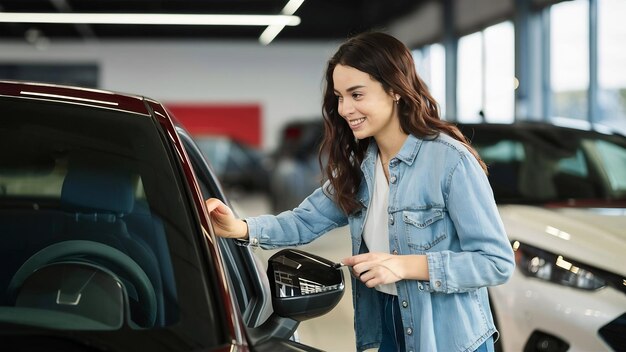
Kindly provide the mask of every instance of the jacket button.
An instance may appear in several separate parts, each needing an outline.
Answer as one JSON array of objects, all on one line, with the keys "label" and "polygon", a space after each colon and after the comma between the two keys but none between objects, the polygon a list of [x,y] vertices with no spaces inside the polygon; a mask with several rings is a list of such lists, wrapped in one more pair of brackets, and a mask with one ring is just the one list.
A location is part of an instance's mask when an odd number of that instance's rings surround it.
[{"label": "jacket button", "polygon": [[402,306],[403,308],[407,308],[408,306],[408,302],[406,301],[402,301]]},{"label": "jacket button", "polygon": [[252,238],[250,242],[252,244],[250,245],[257,246],[258,246],[259,242],[258,238],[254,237],[256,238]]},{"label": "jacket button", "polygon": [[422,284],[419,284],[418,287],[419,290],[423,290],[424,288]]},{"label": "jacket button", "polygon": [[396,176],[391,176],[390,178],[390,182],[393,183],[395,183],[397,179]]},{"label": "jacket button", "polygon": [[407,336],[408,335],[412,335],[413,332],[412,327],[411,329],[410,327],[406,329]]},{"label": "jacket button", "polygon": [[441,287],[441,281],[437,280],[435,283],[435,285],[437,288]]},{"label": "jacket button", "polygon": [[392,252],[393,255],[398,255],[398,252],[395,248]]},{"label": "jacket button", "polygon": [[393,225],[394,224],[394,220],[393,215],[390,215],[389,218],[389,224]]}]

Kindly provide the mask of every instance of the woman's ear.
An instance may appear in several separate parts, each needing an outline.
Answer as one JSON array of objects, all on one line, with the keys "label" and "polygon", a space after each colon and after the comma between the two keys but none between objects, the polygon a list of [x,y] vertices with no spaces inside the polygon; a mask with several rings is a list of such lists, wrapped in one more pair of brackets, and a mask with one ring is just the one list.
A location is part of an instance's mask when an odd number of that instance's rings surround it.
[{"label": "woman's ear", "polygon": [[401,96],[393,91],[394,90],[390,90],[390,92],[389,93],[392,98],[395,102],[398,102],[400,100]]}]

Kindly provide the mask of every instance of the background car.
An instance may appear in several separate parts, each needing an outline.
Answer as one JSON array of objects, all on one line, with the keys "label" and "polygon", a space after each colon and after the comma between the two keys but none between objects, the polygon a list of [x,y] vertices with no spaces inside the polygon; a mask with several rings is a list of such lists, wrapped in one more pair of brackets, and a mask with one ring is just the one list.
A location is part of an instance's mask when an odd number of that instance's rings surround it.
[{"label": "background car", "polygon": [[326,259],[289,248],[269,258],[267,274],[249,247],[238,245],[235,241],[215,237],[204,204],[206,197],[217,197],[228,203],[214,174],[188,133],[175,125],[175,120],[160,103],[146,98],[103,91],[32,83],[0,81],[0,305],[0,339],[3,349],[60,351],[95,350],[130,351],[138,348],[156,351],[312,351],[317,350],[291,340],[300,321],[324,314],[336,305],[344,291],[343,275]]},{"label": "background car", "polygon": [[322,176],[318,159],[319,151],[323,136],[323,122],[321,116],[320,118],[293,121],[283,127],[281,139],[274,153],[272,170],[270,174],[270,202],[274,213],[292,209],[296,207],[321,184]]},{"label": "background car", "polygon": [[505,351],[624,351],[626,344],[626,283],[626,207],[626,137],[618,134],[609,134],[543,123],[524,123],[504,124],[469,124],[460,126],[489,167],[489,177],[504,225],[516,255],[517,269],[508,283],[490,289],[491,302],[501,336],[499,347]]},{"label": "background car", "polygon": [[268,162],[261,152],[226,136],[212,135],[194,135],[193,139],[206,159],[210,160],[210,164],[221,183],[227,190],[248,192],[252,191],[265,193],[269,192],[269,177]]}]

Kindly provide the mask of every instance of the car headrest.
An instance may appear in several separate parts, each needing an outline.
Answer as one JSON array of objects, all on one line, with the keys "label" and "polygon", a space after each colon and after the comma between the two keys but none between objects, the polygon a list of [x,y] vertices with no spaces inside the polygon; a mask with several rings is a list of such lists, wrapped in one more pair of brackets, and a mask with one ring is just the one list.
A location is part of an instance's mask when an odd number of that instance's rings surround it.
[{"label": "car headrest", "polygon": [[132,211],[134,204],[134,195],[132,177],[129,172],[113,167],[113,165],[99,164],[92,162],[80,162],[75,164],[70,163],[70,167],[64,181],[61,194],[61,201],[63,205],[74,207],[80,210],[98,212],[105,212],[119,214],[126,214]]}]

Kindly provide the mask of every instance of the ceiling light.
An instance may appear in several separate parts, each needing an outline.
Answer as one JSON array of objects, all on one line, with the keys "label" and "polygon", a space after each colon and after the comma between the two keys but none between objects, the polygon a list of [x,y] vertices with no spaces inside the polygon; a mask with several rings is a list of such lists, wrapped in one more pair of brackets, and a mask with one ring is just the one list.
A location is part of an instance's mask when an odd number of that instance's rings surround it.
[{"label": "ceiling light", "polygon": [[[259,40],[263,45],[267,45],[284,29],[285,25],[269,25],[264,31],[259,38]],[[305,0],[289,0],[289,1],[282,10],[281,13],[283,15],[289,16],[293,15],[302,4]]]},{"label": "ceiling light", "polygon": [[122,13],[28,13],[0,12],[0,22],[11,23],[45,23],[68,24],[122,24],[145,25],[218,25],[227,26],[231,25],[244,26],[295,26],[300,24],[300,17],[291,15],[236,15],[214,14],[150,14],[140,13],[136,14]]}]

